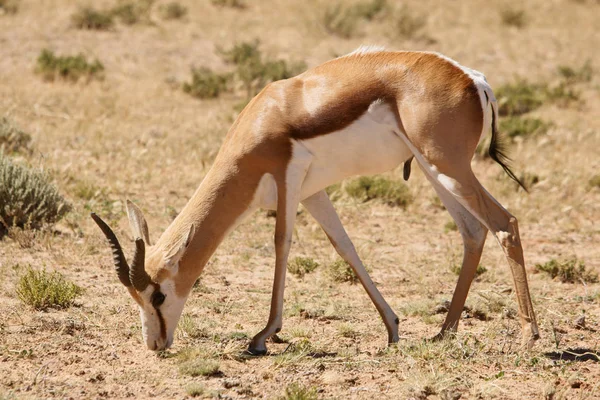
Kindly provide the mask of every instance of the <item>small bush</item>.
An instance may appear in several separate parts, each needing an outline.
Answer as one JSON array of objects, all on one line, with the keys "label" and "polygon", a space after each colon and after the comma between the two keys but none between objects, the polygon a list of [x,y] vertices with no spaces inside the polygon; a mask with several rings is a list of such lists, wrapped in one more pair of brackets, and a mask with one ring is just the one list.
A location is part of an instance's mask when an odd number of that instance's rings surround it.
[{"label": "small bush", "polygon": [[183,18],[187,13],[187,8],[183,6],[177,2],[174,1],[162,6],[160,9],[161,14],[163,19],[168,20],[174,20]]},{"label": "small bush", "polygon": [[192,81],[188,83],[183,83],[183,90],[194,97],[199,98],[214,98],[219,96],[219,94],[227,88],[227,83],[231,76],[227,74],[218,74],[209,69],[204,67],[199,68],[192,68]]},{"label": "small bush", "polygon": [[208,359],[197,358],[197,359],[190,360],[183,363],[179,368],[180,373],[194,377],[201,376],[215,376],[220,374],[220,366],[218,362],[214,360]]},{"label": "small bush", "polygon": [[[487,268],[480,264],[476,267],[475,277],[478,277],[488,271]],[[451,272],[458,276],[460,273],[462,266],[458,264],[452,264],[450,268]]]},{"label": "small bush", "polygon": [[518,28],[522,28],[526,25],[527,21],[526,15],[524,10],[520,9],[509,8],[505,8],[500,11],[501,20],[503,24],[509,26],[517,27]]},{"label": "small bush", "polygon": [[357,28],[361,18],[355,13],[353,8],[344,6],[341,2],[336,4],[330,5],[325,9],[322,20],[324,28],[328,33],[342,38],[349,39],[357,34]]},{"label": "small bush", "polygon": [[139,0],[135,1],[123,1],[118,5],[111,9],[112,16],[119,19],[123,24],[132,25],[141,22],[150,22],[150,13],[154,0]]},{"label": "small bush", "polygon": [[570,83],[566,81],[562,81],[557,85],[553,87],[548,87],[546,90],[546,98],[550,101],[556,104],[561,107],[565,107],[572,103],[580,101],[581,96],[580,92],[572,87]]},{"label": "small bush", "polygon": [[589,181],[589,185],[592,187],[600,188],[600,174],[596,174],[598,175],[594,175]]},{"label": "small bush", "polygon": [[598,275],[596,272],[587,270],[584,262],[576,259],[576,257],[562,262],[555,259],[553,259],[543,264],[536,264],[535,266],[536,270],[549,274],[553,279],[557,278],[564,283],[574,283],[579,282],[594,283],[598,282]]},{"label": "small bush", "polygon": [[2,13],[9,14],[16,14],[18,10],[18,4],[17,0],[0,0],[0,15],[4,14]]},{"label": "small bush", "polygon": [[39,228],[46,223],[52,223],[60,219],[70,210],[70,206],[51,183],[47,174],[29,169],[23,166],[15,164],[0,152],[0,230],[15,227]]},{"label": "small bush", "polygon": [[511,138],[522,137],[526,138],[531,136],[545,134],[552,125],[552,124],[537,118],[526,118],[511,116],[500,121],[499,127],[501,132]]},{"label": "small bush", "polygon": [[453,220],[451,220],[444,225],[444,232],[447,233],[453,231],[458,231],[458,228],[455,221]]},{"label": "small bush", "polygon": [[104,67],[98,60],[88,63],[84,55],[80,54],[75,56],[58,56],[48,49],[43,49],[37,60],[37,65],[36,72],[42,75],[43,79],[52,81],[58,78],[72,81],[76,81],[85,76],[89,79],[93,77],[99,77]]},{"label": "small bush", "polygon": [[0,119],[0,152],[13,153],[17,153],[21,152],[26,153],[30,153],[31,151],[30,145],[31,137],[28,133],[24,132],[10,122],[7,118],[4,117]]},{"label": "small bush", "polygon": [[244,1],[240,0],[211,0],[211,2],[214,6],[221,7],[226,7],[233,8],[242,9],[246,8],[246,5]]},{"label": "small bush", "polygon": [[575,68],[568,66],[558,66],[558,72],[562,79],[569,84],[581,83],[590,82],[592,78],[593,73],[593,69],[590,60],[588,60],[579,68]]},{"label": "small bush", "polygon": [[77,28],[91,30],[105,30],[109,29],[114,25],[112,16],[110,12],[100,11],[90,7],[83,7],[78,10],[71,18],[73,25]]},{"label": "small bush", "polygon": [[356,15],[369,21],[371,21],[387,7],[387,0],[374,0],[357,3],[354,7],[354,11]]},{"label": "small bush", "polygon": [[77,296],[83,293],[83,289],[73,283],[66,280],[63,275],[58,272],[49,273],[44,270],[34,270],[29,266],[25,272],[20,278],[16,290],[18,296],[21,301],[33,307],[38,310],[44,310],[50,308],[66,308],[72,305]]},{"label": "small bush", "polygon": [[358,278],[351,267],[348,263],[342,260],[339,260],[333,263],[332,263],[327,266],[326,273],[329,277],[329,278],[335,282],[341,282],[339,283],[347,282],[353,284],[359,282]]},{"label": "small bush", "polygon": [[409,9],[405,4],[396,12],[395,23],[395,31],[398,36],[403,39],[411,39],[416,38],[425,27],[427,20],[426,16],[413,13]]},{"label": "small bush", "polygon": [[192,383],[187,386],[186,387],[186,392],[189,396],[194,397],[198,397],[203,395],[205,391],[205,389],[202,384],[196,383]]},{"label": "small bush", "polygon": [[364,202],[374,199],[378,199],[391,206],[397,206],[405,208],[414,200],[407,186],[403,183],[399,181],[394,181],[381,177],[370,177],[364,176],[351,181],[345,186],[345,190],[348,195]]},{"label": "small bush", "polygon": [[302,279],[306,274],[314,271],[319,265],[315,260],[309,257],[295,257],[289,264],[288,262],[287,270],[292,274]]},{"label": "small bush", "polygon": [[524,80],[520,80],[515,83],[503,85],[495,91],[499,106],[499,114],[503,116],[517,116],[531,111],[536,109],[542,105],[546,97],[546,85],[532,84]]},{"label": "small bush", "polygon": [[287,386],[285,390],[285,394],[277,400],[318,400],[318,394],[316,389],[311,387],[311,388],[301,385],[297,383],[292,383],[291,385]]}]

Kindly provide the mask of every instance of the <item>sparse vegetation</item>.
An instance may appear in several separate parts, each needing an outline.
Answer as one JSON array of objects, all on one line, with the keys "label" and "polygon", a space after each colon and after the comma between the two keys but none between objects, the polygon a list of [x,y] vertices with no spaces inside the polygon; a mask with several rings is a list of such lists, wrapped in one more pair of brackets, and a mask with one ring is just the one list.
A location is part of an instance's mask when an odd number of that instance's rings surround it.
[{"label": "sparse vegetation", "polygon": [[27,266],[17,285],[16,292],[20,300],[38,310],[44,310],[50,308],[66,308],[71,306],[76,298],[83,292],[83,289],[73,283],[66,280],[63,275],[58,272],[48,273],[45,269],[41,270],[36,270]]},{"label": "sparse vegetation", "polygon": [[44,80],[52,81],[58,78],[71,81],[77,81],[83,77],[90,79],[93,77],[101,77],[101,74],[104,70],[104,66],[97,60],[92,62],[88,62],[85,56],[81,54],[74,56],[57,56],[50,50],[44,48],[37,60],[37,65],[36,72],[42,76]]},{"label": "sparse vegetation", "polygon": [[220,374],[220,366],[218,361],[210,359],[197,358],[185,362],[180,365],[179,370],[181,374],[188,375],[193,377],[202,376],[208,377],[218,375]]},{"label": "sparse vegetation", "polygon": [[16,14],[18,11],[18,1],[16,0],[0,0],[0,15],[5,14]]},{"label": "sparse vegetation", "polygon": [[10,227],[31,228],[38,228],[47,223],[53,223],[60,219],[70,210],[70,206],[51,183],[48,175],[41,171],[37,171],[12,162],[8,157],[0,153],[0,209],[0,232]]},{"label": "sparse vegetation", "polygon": [[389,205],[405,208],[414,200],[407,186],[402,181],[395,181],[379,176],[371,177],[367,176],[363,176],[348,182],[345,186],[345,191],[351,197],[364,202],[375,199],[380,200]]},{"label": "sparse vegetation", "polygon": [[502,116],[516,116],[524,114],[536,109],[542,105],[546,97],[546,85],[533,84],[523,80],[518,80],[517,82],[504,85],[495,90],[495,94],[498,100],[499,108],[499,114]]},{"label": "sparse vegetation", "polygon": [[395,20],[394,22],[395,32],[401,39],[412,39],[418,37],[426,26],[427,19],[425,15],[414,13],[416,12],[410,10],[406,4],[403,4],[395,13]]},{"label": "sparse vegetation", "polygon": [[182,87],[185,92],[196,98],[213,98],[218,97],[220,93],[226,90],[228,82],[230,78],[230,74],[218,74],[209,69],[204,67],[192,68],[192,80],[188,83],[184,83]]},{"label": "sparse vegetation", "polygon": [[285,394],[277,400],[318,400],[318,394],[316,389],[311,387],[307,387],[296,383],[292,383],[291,385],[287,386],[285,390]]},{"label": "sparse vegetation", "polygon": [[561,261],[553,259],[543,264],[536,264],[535,267],[537,271],[543,272],[549,275],[554,279],[555,278],[564,283],[594,283],[598,282],[598,272],[587,270],[584,262],[576,258],[572,258],[567,260]]},{"label": "sparse vegetation", "polygon": [[218,7],[226,7],[233,8],[242,9],[246,8],[246,4],[244,1],[240,0],[211,0],[212,4]]},{"label": "sparse vegetation", "polygon": [[306,274],[314,271],[319,265],[315,260],[309,257],[296,257],[288,263],[287,270],[292,274],[302,279]]},{"label": "sparse vegetation", "polygon": [[528,138],[537,135],[545,134],[552,125],[552,124],[544,121],[538,118],[528,118],[511,116],[501,120],[499,126],[501,132],[511,138],[521,137],[524,138]]},{"label": "sparse vegetation", "polygon": [[190,383],[190,384],[186,386],[186,392],[189,396],[193,397],[197,397],[202,396],[205,392],[204,386],[199,383]]},{"label": "sparse vegetation", "polygon": [[590,60],[587,60],[580,68],[576,68],[569,66],[563,65],[558,67],[558,73],[566,83],[571,84],[590,82],[592,78],[593,74],[593,68]]},{"label": "sparse vegetation", "polygon": [[526,14],[524,10],[515,8],[506,7],[506,8],[501,9],[500,14],[503,25],[512,26],[518,28],[522,28],[526,26],[527,20]]},{"label": "sparse vegetation", "polygon": [[[475,277],[478,277],[488,271],[487,268],[480,264],[476,267]],[[461,264],[457,264],[455,263],[451,265],[450,269],[452,273],[458,276],[460,274],[461,268]]]},{"label": "sparse vegetation", "polygon": [[3,116],[0,120],[0,153],[30,153],[31,151],[30,145],[31,141],[31,136],[14,125],[10,120]]},{"label": "sparse vegetation", "polygon": [[[333,281],[342,283],[347,282],[353,284],[359,282],[358,278],[351,267],[348,263],[342,260],[337,260],[327,266],[326,271],[327,276]],[[369,270],[369,268],[366,269]]]},{"label": "sparse vegetation", "polygon": [[589,185],[593,187],[600,188],[600,174],[599,174],[592,176],[589,180]]},{"label": "sparse vegetation", "polygon": [[173,1],[160,7],[160,11],[163,19],[168,20],[174,20],[183,18],[187,13],[187,8],[183,6],[179,3],[175,1]]},{"label": "sparse vegetation", "polygon": [[444,232],[447,233],[453,231],[458,231],[458,228],[455,221],[453,220],[449,221],[444,225]]},{"label": "sparse vegetation", "polygon": [[106,30],[110,28],[114,25],[112,14],[108,11],[103,11],[95,9],[91,7],[82,7],[72,15],[71,19],[74,26],[79,29],[96,30]]},{"label": "sparse vegetation", "polygon": [[342,2],[331,4],[325,9],[322,19],[325,30],[329,33],[346,39],[359,35],[358,27],[359,23],[363,20],[371,21],[387,7],[387,0],[372,0],[359,2],[351,6],[346,5]]},{"label": "sparse vegetation", "polygon": [[141,22],[150,22],[150,13],[154,0],[137,0],[135,1],[121,1],[118,5],[111,9],[112,16],[120,20],[124,25],[132,25]]}]

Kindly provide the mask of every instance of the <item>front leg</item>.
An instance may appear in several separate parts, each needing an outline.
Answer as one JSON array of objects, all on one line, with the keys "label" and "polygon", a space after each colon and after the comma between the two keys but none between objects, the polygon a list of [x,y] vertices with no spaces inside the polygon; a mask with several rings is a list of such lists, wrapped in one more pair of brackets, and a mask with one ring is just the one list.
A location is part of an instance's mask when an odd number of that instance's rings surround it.
[{"label": "front leg", "polygon": [[300,200],[300,190],[313,156],[300,144],[292,141],[292,155],[285,172],[282,176],[276,177],[277,187],[277,212],[275,232],[275,245],[276,253],[275,272],[269,317],[266,327],[253,338],[249,345],[248,352],[254,355],[263,355],[267,353],[266,340],[281,330],[282,322],[283,304],[287,263],[292,237],[296,213]]}]

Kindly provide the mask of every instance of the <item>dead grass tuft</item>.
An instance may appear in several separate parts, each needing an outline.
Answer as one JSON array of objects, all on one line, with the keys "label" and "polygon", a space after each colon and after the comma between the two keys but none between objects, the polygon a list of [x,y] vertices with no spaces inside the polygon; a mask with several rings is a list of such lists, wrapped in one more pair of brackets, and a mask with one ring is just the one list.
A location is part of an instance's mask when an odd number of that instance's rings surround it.
[{"label": "dead grass tuft", "polygon": [[284,395],[279,397],[278,400],[318,400],[318,394],[316,389],[312,387],[307,387],[303,385],[297,383],[293,383],[286,387]]},{"label": "dead grass tuft", "polygon": [[320,265],[315,260],[309,257],[295,257],[289,264],[288,262],[287,271],[299,278],[303,278],[307,274],[312,272]]},{"label": "dead grass tuft", "polygon": [[119,20],[126,25],[133,25],[141,22],[150,23],[150,14],[154,0],[137,0],[135,1],[121,1],[118,5],[111,9],[111,15]]},{"label": "dead grass tuft", "polygon": [[207,377],[214,376],[221,374],[219,361],[208,359],[197,358],[197,359],[190,360],[185,362],[179,366],[179,370],[181,374],[186,375],[193,377],[203,376]]},{"label": "dead grass tuft", "polygon": [[70,17],[74,27],[79,29],[96,30],[107,30],[114,26],[113,16],[109,11],[105,11],[97,10],[91,7],[82,7]]},{"label": "dead grass tuft", "polygon": [[554,279],[557,279],[564,283],[594,283],[598,282],[598,272],[587,270],[584,262],[575,258],[571,258],[571,259],[560,261],[553,259],[543,264],[536,264],[535,267],[537,271],[543,272],[549,275]]},{"label": "dead grass tuft", "polygon": [[186,16],[188,11],[186,7],[175,1],[173,1],[160,7],[160,13],[163,19],[168,20],[176,20],[181,19]]},{"label": "dead grass tuft", "polygon": [[0,0],[0,15],[5,14],[16,14],[18,11],[18,0]]},{"label": "dead grass tuft", "polygon": [[245,9],[247,6],[245,2],[241,0],[211,0],[211,3],[215,6],[220,7],[224,7],[240,9]]},{"label": "dead grass tuft", "polygon": [[396,206],[405,208],[412,203],[413,198],[408,187],[403,182],[389,179],[379,176],[372,177],[366,176],[362,176],[358,178],[350,181],[345,186],[345,190],[348,195],[363,202],[375,199],[380,200],[390,206]]},{"label": "dead grass tuft", "polygon": [[189,396],[194,397],[198,397],[204,395],[205,391],[203,384],[193,382],[186,386],[186,392]]},{"label": "dead grass tuft", "polygon": [[59,78],[70,81],[75,82],[84,77],[90,79],[94,77],[101,78],[105,67],[97,59],[92,62],[88,62],[86,58],[82,53],[75,56],[61,56],[55,55],[53,51],[44,48],[38,58],[37,63],[36,72],[41,75],[44,80],[53,81]]},{"label": "dead grass tuft", "polygon": [[30,145],[31,141],[31,136],[14,125],[11,121],[4,117],[0,119],[0,152],[13,153],[31,153],[31,149]]},{"label": "dead grass tuft", "polygon": [[71,306],[76,298],[83,292],[83,289],[73,283],[66,280],[63,275],[58,272],[49,273],[45,270],[35,270],[29,265],[17,284],[16,292],[20,300],[38,310],[44,310],[50,308],[66,308]]},{"label": "dead grass tuft", "polygon": [[350,6],[340,2],[334,4],[330,4],[324,11],[322,18],[322,23],[325,29],[329,34],[348,39],[360,35],[359,25],[362,20],[371,21],[385,9],[387,8],[387,0],[373,0],[360,2]]}]

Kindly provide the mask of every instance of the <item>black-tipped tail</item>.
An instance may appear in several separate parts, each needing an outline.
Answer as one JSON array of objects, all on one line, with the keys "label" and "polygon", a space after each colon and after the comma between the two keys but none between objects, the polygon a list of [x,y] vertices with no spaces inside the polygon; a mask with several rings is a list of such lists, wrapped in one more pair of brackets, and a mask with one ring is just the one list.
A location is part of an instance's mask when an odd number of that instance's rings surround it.
[{"label": "black-tipped tail", "polygon": [[507,144],[503,137],[500,136],[497,127],[497,115],[496,104],[492,102],[492,130],[490,146],[488,151],[490,157],[502,167],[508,176],[521,186],[527,193],[528,191],[527,187],[517,177],[509,167],[510,159],[506,154],[507,148]]}]

